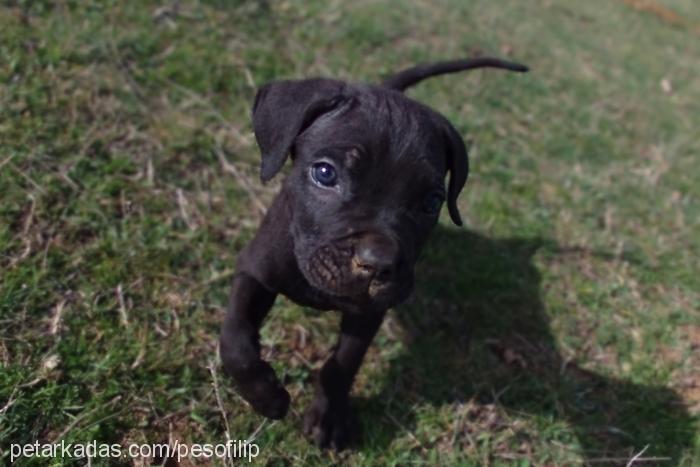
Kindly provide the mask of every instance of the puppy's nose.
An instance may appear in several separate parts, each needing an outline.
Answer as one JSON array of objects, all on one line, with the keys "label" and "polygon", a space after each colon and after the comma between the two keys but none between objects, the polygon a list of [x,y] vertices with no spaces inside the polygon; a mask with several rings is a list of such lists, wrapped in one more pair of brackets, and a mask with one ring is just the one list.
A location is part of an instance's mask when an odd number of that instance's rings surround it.
[{"label": "puppy's nose", "polygon": [[375,280],[381,282],[387,282],[391,280],[395,274],[399,255],[399,249],[397,243],[393,240],[385,236],[375,235],[367,235],[361,239],[355,250],[355,261],[362,273],[369,275]]}]

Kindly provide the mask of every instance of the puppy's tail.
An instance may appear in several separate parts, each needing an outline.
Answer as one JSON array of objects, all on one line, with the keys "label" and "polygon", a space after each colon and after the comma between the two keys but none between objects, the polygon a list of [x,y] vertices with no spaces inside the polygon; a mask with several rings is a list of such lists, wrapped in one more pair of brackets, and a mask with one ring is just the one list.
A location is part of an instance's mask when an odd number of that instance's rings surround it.
[{"label": "puppy's tail", "polygon": [[530,69],[524,65],[491,57],[477,57],[477,58],[449,61],[417,65],[399,72],[391,76],[383,81],[382,86],[401,91],[429,77],[445,74],[486,67],[504,69],[517,72],[526,72]]}]

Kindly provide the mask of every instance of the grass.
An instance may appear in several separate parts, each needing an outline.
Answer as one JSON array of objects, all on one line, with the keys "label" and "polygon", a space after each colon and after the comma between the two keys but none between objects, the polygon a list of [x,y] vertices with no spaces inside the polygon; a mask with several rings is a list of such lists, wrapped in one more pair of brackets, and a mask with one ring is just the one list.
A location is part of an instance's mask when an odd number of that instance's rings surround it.
[{"label": "grass", "polygon": [[[234,439],[256,435],[262,464],[449,465],[623,465],[645,448],[646,465],[700,465],[700,269],[700,138],[700,44],[697,33],[700,17],[691,0],[556,2],[485,1],[227,2],[177,2],[2,2],[0,17],[0,457],[8,462],[10,443],[56,442],[224,442],[227,428]],[[467,229],[453,228],[445,215],[418,267],[418,288],[409,302],[392,311],[370,352],[356,384],[354,401],[364,430],[354,450],[335,455],[312,448],[300,433],[301,415],[311,396],[310,379],[334,340],[339,317],[303,309],[280,297],[263,333],[266,356],[272,359],[293,397],[293,410],[283,422],[265,422],[239,399],[216,365],[216,342],[236,253],[252,236],[280,181],[262,187],[257,180],[258,157],[248,115],[256,86],[273,79],[321,75],[372,81],[413,62],[466,56],[477,50],[515,58],[533,67],[526,77],[490,71],[433,79],[409,94],[446,114],[471,143],[472,174],[460,202]],[[20,465],[47,465],[46,459],[22,459]],[[115,465],[115,460],[93,459],[93,465]],[[52,465],[85,463],[54,458]],[[666,10],[684,19],[670,22]]]}]

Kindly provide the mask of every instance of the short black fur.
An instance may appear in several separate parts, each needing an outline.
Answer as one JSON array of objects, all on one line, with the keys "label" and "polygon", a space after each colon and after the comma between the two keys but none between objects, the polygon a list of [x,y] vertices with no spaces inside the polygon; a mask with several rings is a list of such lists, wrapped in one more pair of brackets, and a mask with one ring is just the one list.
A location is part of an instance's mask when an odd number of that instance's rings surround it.
[{"label": "short black fur", "polygon": [[[258,91],[253,108],[254,131],[262,155],[260,179],[267,182],[281,170],[290,155],[295,162],[253,240],[239,255],[227,313],[221,332],[220,349],[224,371],[233,378],[240,393],[260,414],[276,419],[285,416],[291,399],[269,364],[260,357],[259,330],[278,293],[285,295],[299,304],[325,310],[334,309],[342,312],[340,340],[318,375],[315,399],[307,413],[304,429],[319,446],[340,449],[349,441],[349,392],[356,373],[387,309],[405,300],[413,289],[415,261],[438,219],[440,201],[445,200],[453,223],[462,224],[456,201],[467,179],[469,168],[465,144],[457,131],[445,117],[399,92],[429,76],[480,67],[494,67],[526,72],[525,66],[487,57],[417,66],[387,79],[382,86],[355,84],[324,78],[269,83]],[[313,172],[318,163],[332,173],[332,183],[319,183]],[[447,190],[443,181],[449,173]]]}]

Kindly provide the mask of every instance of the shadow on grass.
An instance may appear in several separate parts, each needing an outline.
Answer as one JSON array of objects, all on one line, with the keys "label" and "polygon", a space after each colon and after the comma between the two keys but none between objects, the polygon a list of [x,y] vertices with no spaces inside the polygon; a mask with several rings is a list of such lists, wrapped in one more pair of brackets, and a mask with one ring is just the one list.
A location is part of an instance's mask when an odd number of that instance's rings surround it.
[{"label": "shadow on grass", "polygon": [[[404,430],[414,431],[422,414],[419,407],[427,403],[434,407],[457,408],[447,419],[449,439],[439,439],[433,442],[468,447],[489,440],[488,451],[508,450],[511,454],[527,456],[530,442],[518,419],[534,420],[540,443],[555,443],[581,451],[588,462],[605,458],[628,458],[648,444],[647,456],[678,456],[692,445],[693,421],[676,392],[663,386],[642,385],[584,370],[561,355],[550,330],[548,316],[541,297],[541,279],[531,259],[543,245],[556,253],[557,247],[544,240],[523,238],[491,239],[470,231],[437,227],[417,271],[417,288],[411,300],[395,314],[405,335],[407,352],[392,360],[383,391],[375,398],[358,402],[364,424],[362,445],[369,449],[382,449]],[[513,446],[499,446],[507,438]],[[572,428],[577,438],[571,438]]]}]

